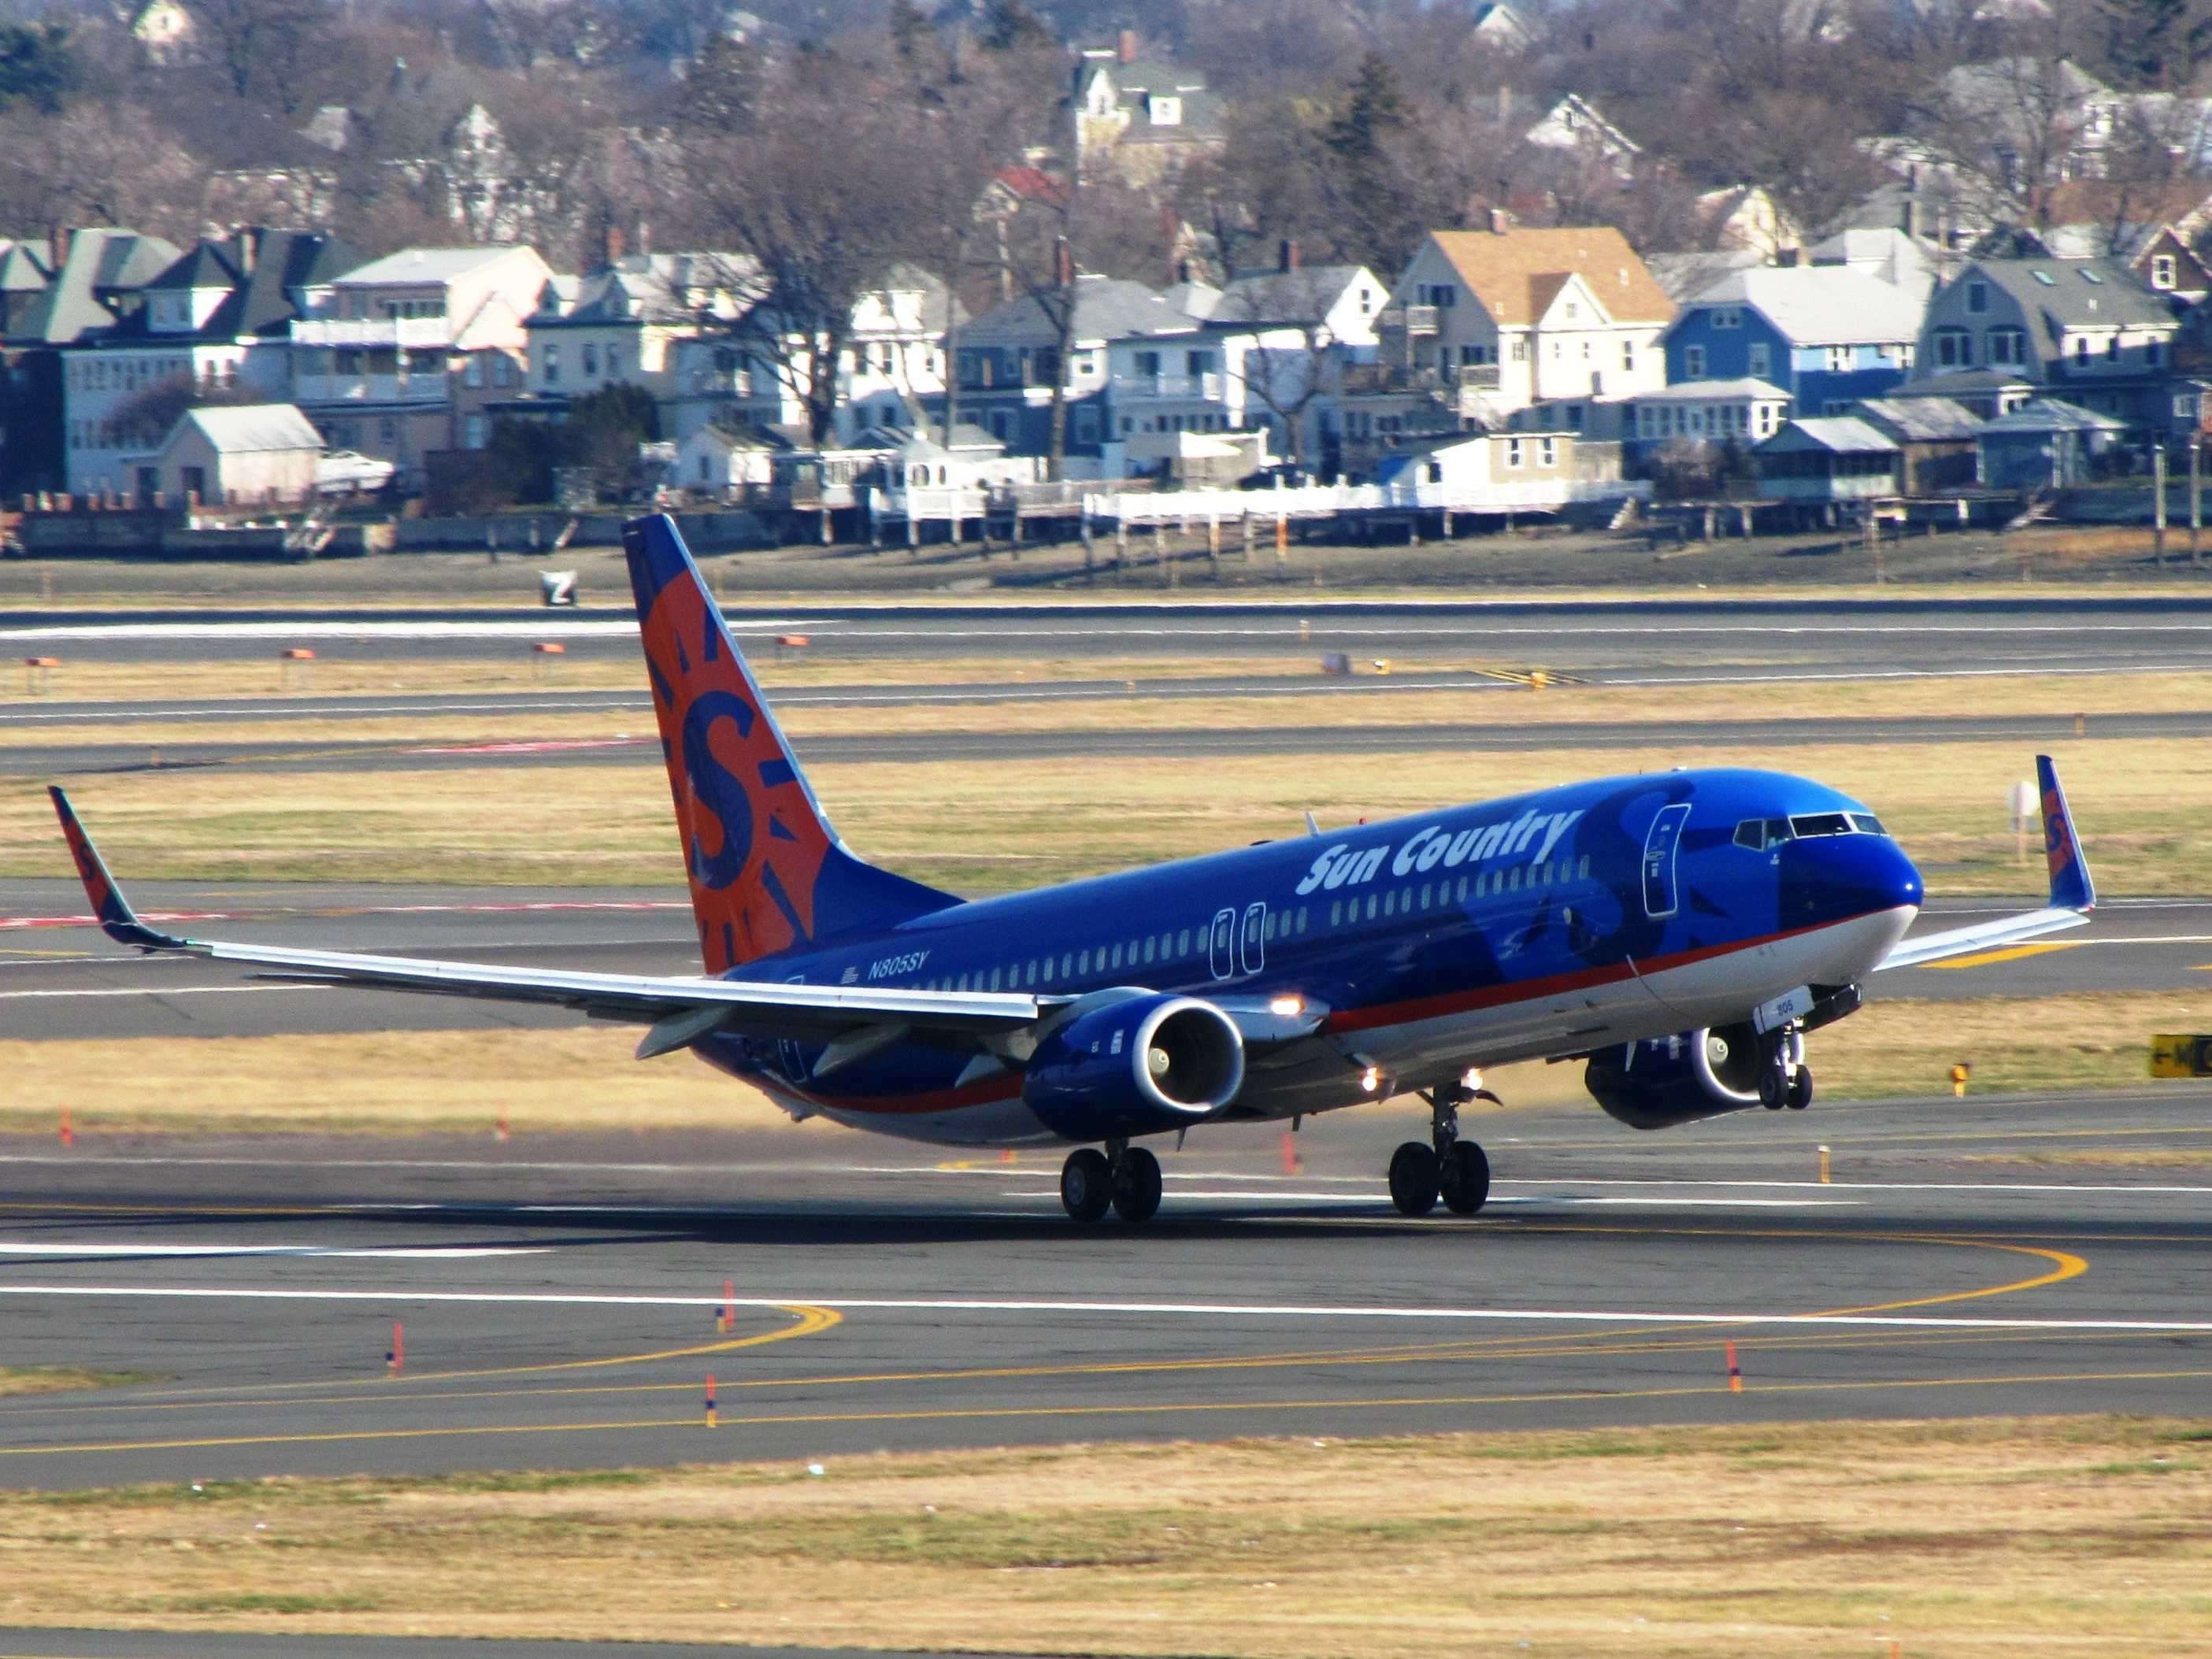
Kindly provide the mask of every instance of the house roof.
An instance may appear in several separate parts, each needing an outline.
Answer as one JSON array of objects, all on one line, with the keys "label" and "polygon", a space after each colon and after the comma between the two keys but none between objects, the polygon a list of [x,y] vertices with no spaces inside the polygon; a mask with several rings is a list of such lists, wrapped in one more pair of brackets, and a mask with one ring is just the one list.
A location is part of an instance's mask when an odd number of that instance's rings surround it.
[{"label": "house roof", "polygon": [[52,280],[52,274],[44,262],[27,242],[0,242],[0,292],[33,292],[45,290]]},{"label": "house roof", "polygon": [[360,254],[349,245],[325,233],[251,228],[219,240],[204,240],[147,285],[150,290],[221,287],[229,290],[199,331],[155,333],[144,308],[83,342],[93,346],[137,346],[284,337],[299,313],[295,298],[305,288],[329,286],[340,273],[361,264]]},{"label": "house roof", "polygon": [[1977,397],[2033,387],[2036,384],[2016,374],[1984,368],[1954,371],[1915,378],[1889,392],[1889,398],[1952,398]]},{"label": "house roof", "polygon": [[1955,282],[1971,282],[1978,275],[2009,295],[2027,315],[2059,327],[2174,326],[2177,319],[2166,299],[2148,290],[2124,261],[2108,258],[2075,260],[2045,258],[1974,260]]},{"label": "house roof", "polygon": [[518,251],[518,245],[479,246],[406,248],[356,267],[336,279],[335,287],[380,286],[415,283],[443,285],[499,262]]},{"label": "house roof", "polygon": [[1764,256],[1754,249],[1737,248],[1681,252],[1653,252],[1644,256],[1646,266],[1662,289],[1678,304],[1687,302],[1730,271],[1765,264]]},{"label": "house roof", "polygon": [[312,450],[319,453],[325,447],[322,436],[296,406],[287,403],[232,406],[208,406],[186,410],[162,446],[166,451],[186,428],[197,428],[219,453],[228,454]]},{"label": "house roof", "polygon": [[1258,324],[1310,325],[1322,321],[1358,279],[1368,275],[1365,267],[1354,263],[1298,267],[1287,271],[1272,268],[1233,276],[1203,314],[1214,324]]},{"label": "house roof", "polygon": [[1902,442],[1931,442],[1973,438],[1985,424],[1981,417],[1955,400],[1939,397],[1916,397],[1893,399],[1863,399],[1853,406],[1850,414]]},{"label": "house roof", "polygon": [[[659,324],[675,325],[700,321],[702,301],[711,301],[716,295],[749,289],[758,279],[759,264],[746,255],[700,252],[626,255],[581,276],[557,276],[542,288],[538,308],[526,321],[532,329]],[[759,295],[747,292],[742,297],[757,300]]]},{"label": "house roof", "polygon": [[1778,433],[1759,446],[1759,449],[1797,450],[1817,448],[1837,453],[1896,453],[1899,446],[1887,435],[1863,420],[1847,416],[1799,418],[1790,422]]},{"label": "house roof", "polygon": [[1580,275],[1615,321],[1668,323],[1677,308],[1619,230],[1610,226],[1540,228],[1514,226],[1502,231],[1434,231],[1430,237],[1498,325],[1532,325],[1566,273]]},{"label": "house roof", "polygon": [[[1079,341],[1100,341],[1127,337],[1196,333],[1198,323],[1150,289],[1137,282],[1082,274],[1075,284],[1074,337]],[[1047,303],[1034,295],[1024,295],[987,311],[962,331],[962,347],[1054,344],[1060,333]]]},{"label": "house roof", "polygon": [[2005,415],[1984,423],[1979,429],[1982,434],[2071,432],[2121,432],[2128,429],[2126,422],[2059,399],[2039,397]]},{"label": "house roof", "polygon": [[1895,286],[1844,264],[1745,269],[1728,273],[1691,301],[1696,307],[1741,305],[1756,311],[1794,346],[1914,342],[1919,337],[1926,307]]},{"label": "house roof", "polygon": [[33,306],[15,338],[57,345],[73,344],[115,326],[115,316],[99,301],[100,295],[140,289],[178,257],[179,250],[167,240],[125,229],[86,229],[75,232],[57,276]]},{"label": "house roof", "polygon": [[1678,383],[1648,392],[1638,393],[1632,400],[1639,404],[1688,404],[1738,399],[1788,401],[1792,394],[1770,382],[1754,376],[1720,380],[1702,380]]}]

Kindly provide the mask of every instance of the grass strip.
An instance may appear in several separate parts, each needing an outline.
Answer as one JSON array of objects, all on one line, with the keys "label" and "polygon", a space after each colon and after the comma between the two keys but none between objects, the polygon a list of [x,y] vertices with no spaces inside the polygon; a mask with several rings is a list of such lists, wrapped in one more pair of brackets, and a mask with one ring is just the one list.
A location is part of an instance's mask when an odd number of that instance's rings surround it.
[{"label": "grass strip", "polygon": [[129,1371],[107,1371],[63,1366],[12,1367],[0,1366],[0,1399],[127,1386],[149,1381],[150,1374]]},{"label": "grass strip", "polygon": [[[11,1084],[0,1104],[0,1133],[52,1133],[64,1104],[78,1133],[489,1133],[503,1115],[515,1133],[569,1131],[690,1131],[785,1124],[785,1115],[757,1093],[680,1054],[640,1065],[631,1058],[635,1030],[585,1024],[572,1029],[0,1041],[0,1072]],[[2143,1087],[2148,1036],[2154,1030],[2200,1029],[2207,1011],[2199,999],[2176,994],[2104,994],[1936,1002],[1885,999],[1810,1039],[1810,1057],[1822,1100],[1923,1097],[1943,1092],[1953,1062],[1970,1063],[1973,1093]],[[1492,1069],[1486,1080],[1513,1108],[1584,1103],[1580,1066],[1530,1064]],[[815,1122],[803,1133],[831,1137],[843,1133]]]},{"label": "grass strip", "polygon": [[[2197,1656],[2212,1642],[2211,1427],[2200,1419],[2072,1418],[1074,1446],[833,1459],[818,1479],[796,1465],[721,1463],[669,1469],[258,1482],[0,1496],[0,1615],[10,1622],[198,1630],[682,1640],[1288,1659],[1420,1650],[1865,1658],[1897,1641],[1908,1654]],[[718,1444],[742,1453],[742,1428],[726,1427]]]}]

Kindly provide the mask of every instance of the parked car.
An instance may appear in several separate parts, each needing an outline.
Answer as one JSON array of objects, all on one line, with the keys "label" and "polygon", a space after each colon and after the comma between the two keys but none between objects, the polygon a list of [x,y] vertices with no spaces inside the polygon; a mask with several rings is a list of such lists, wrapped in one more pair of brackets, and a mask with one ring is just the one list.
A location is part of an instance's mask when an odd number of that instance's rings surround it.
[{"label": "parked car", "polygon": [[1283,462],[1272,464],[1248,474],[1238,481],[1237,487],[1242,489],[1265,489],[1277,487],[1291,488],[1305,487],[1316,482],[1310,471],[1294,463]]},{"label": "parked car", "polygon": [[317,463],[317,490],[323,495],[364,494],[383,489],[392,481],[396,470],[394,463],[367,457],[349,449],[327,452]]}]

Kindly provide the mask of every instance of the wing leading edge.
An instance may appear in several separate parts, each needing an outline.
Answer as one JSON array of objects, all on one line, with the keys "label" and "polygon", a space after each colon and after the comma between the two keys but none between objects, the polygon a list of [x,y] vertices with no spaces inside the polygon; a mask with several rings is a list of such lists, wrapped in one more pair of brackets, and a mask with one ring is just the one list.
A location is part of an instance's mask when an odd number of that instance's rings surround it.
[{"label": "wing leading edge", "polygon": [[112,940],[150,952],[182,953],[265,969],[264,977],[562,1006],[598,1018],[653,1025],[641,1048],[641,1058],[684,1046],[714,1030],[732,1030],[780,1036],[831,1038],[861,1030],[896,1024],[916,1033],[979,1039],[1021,1030],[1068,999],[1031,994],[816,986],[702,977],[602,974],[189,939],[158,932],[141,921],[119,889],[60,787],[49,791],[94,915]]},{"label": "wing leading edge", "polygon": [[2041,908],[1993,922],[1906,938],[1877,967],[1876,971],[1916,965],[2005,946],[2085,924],[2095,903],[2094,882],[2075,829],[2073,818],[2051,757],[2038,756],[2037,766],[2050,884],[2048,902]]}]

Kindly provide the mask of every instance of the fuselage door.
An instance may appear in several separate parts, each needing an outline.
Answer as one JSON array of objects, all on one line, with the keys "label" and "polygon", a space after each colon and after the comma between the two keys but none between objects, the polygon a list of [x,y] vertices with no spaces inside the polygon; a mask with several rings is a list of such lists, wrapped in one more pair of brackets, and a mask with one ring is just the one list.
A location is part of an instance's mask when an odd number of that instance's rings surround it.
[{"label": "fuselage door", "polygon": [[1256,975],[1264,969],[1264,937],[1267,905],[1261,901],[1248,906],[1244,911],[1240,947],[1242,969],[1248,975]]},{"label": "fuselage door", "polygon": [[1678,908],[1676,858],[1680,834],[1691,809],[1688,803],[1674,803],[1661,808],[1647,835],[1642,866],[1644,907],[1648,918],[1660,920],[1673,916]]},{"label": "fuselage door", "polygon": [[1229,979],[1236,971],[1235,952],[1237,914],[1232,908],[1222,908],[1213,916],[1209,938],[1209,964],[1212,977],[1217,980]]}]

